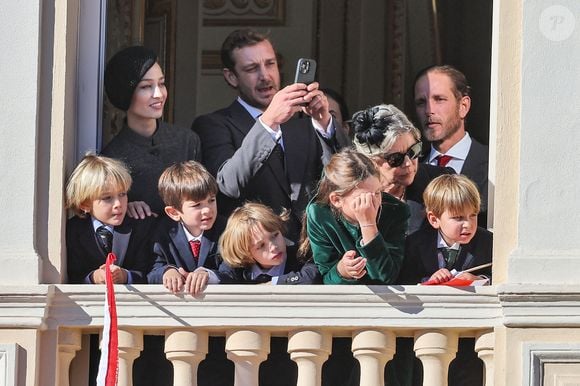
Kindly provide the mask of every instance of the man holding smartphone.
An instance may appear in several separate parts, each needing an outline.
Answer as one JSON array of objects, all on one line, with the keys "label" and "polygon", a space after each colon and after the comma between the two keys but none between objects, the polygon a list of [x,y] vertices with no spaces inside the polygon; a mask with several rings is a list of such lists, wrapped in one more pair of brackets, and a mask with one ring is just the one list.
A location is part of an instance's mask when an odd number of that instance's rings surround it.
[{"label": "man holding smartphone", "polygon": [[[196,118],[191,128],[201,137],[204,164],[217,179],[221,194],[218,200],[218,211],[227,216],[236,207],[245,201],[259,201],[271,207],[279,214],[285,209],[290,210],[287,237],[296,242],[299,237],[302,213],[313,194],[322,169],[322,148],[316,132],[330,139],[334,136],[334,124],[329,109],[328,101],[316,82],[309,84],[295,83],[280,89],[280,77],[275,50],[268,37],[250,29],[234,30],[222,43],[221,56],[224,67],[223,72],[226,83],[238,91],[238,97],[229,107]],[[301,111],[311,117],[306,119],[293,117]]]}]

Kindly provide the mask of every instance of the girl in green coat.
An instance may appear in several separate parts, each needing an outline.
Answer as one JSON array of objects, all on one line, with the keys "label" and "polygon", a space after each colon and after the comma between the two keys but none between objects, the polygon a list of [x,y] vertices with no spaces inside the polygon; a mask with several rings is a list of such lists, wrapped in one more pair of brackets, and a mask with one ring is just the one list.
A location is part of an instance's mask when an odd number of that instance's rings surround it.
[{"label": "girl in green coat", "polygon": [[310,252],[326,284],[392,284],[398,275],[404,255],[404,242],[409,212],[407,205],[391,195],[384,193],[380,173],[373,162],[366,156],[353,150],[348,149],[334,155],[326,166],[317,194],[307,207],[306,212],[305,232],[306,236],[301,246],[302,255]]}]

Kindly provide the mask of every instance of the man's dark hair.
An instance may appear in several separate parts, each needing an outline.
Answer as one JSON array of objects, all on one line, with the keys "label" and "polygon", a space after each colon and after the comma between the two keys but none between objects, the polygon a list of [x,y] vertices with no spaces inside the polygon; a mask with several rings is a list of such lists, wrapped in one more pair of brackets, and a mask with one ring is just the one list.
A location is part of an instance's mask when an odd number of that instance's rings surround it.
[{"label": "man's dark hair", "polygon": [[[470,87],[464,74],[460,71],[454,67],[450,65],[432,65],[425,68],[418,73],[415,78],[413,85],[416,85],[417,81],[423,76],[429,73],[437,72],[438,73],[442,73],[448,76],[451,80],[454,86],[453,90],[452,90],[457,100],[465,96],[470,96],[471,92],[471,87]],[[413,86],[413,90],[415,89]]]},{"label": "man's dark hair", "polygon": [[233,56],[233,50],[248,46],[252,46],[263,41],[270,41],[268,35],[260,33],[255,30],[247,28],[249,29],[238,29],[229,34],[222,44],[220,55],[223,66],[228,69],[235,72],[235,62]]}]

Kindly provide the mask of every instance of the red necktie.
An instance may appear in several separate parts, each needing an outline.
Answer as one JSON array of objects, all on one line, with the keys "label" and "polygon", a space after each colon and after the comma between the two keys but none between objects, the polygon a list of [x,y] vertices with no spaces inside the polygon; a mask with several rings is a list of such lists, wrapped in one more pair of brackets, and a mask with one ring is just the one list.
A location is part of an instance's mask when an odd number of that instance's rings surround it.
[{"label": "red necktie", "polygon": [[193,254],[196,265],[198,262],[200,249],[201,247],[201,241],[199,240],[190,240],[189,242],[191,250]]},{"label": "red necktie", "polygon": [[440,155],[436,157],[437,161],[437,165],[441,167],[445,167],[452,158],[453,160],[453,157],[448,155]]}]

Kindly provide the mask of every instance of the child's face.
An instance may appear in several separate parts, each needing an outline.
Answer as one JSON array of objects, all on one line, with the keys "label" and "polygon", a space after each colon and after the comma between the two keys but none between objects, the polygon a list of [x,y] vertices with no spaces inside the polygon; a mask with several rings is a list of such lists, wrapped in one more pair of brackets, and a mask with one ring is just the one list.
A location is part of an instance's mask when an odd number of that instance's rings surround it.
[{"label": "child's face", "polygon": [[286,242],[281,232],[279,231],[270,232],[266,230],[259,224],[258,227],[253,231],[252,240],[251,253],[253,258],[262,268],[267,269],[283,264],[286,253]]},{"label": "child's face", "polygon": [[106,225],[117,226],[123,222],[127,209],[127,201],[128,203],[127,193],[123,191],[118,191],[115,189],[107,188],[100,197],[87,204],[86,208],[82,208],[90,213],[95,218]]},{"label": "child's face", "polygon": [[381,198],[382,186],[379,179],[377,177],[371,176],[363,181],[353,190],[347,194],[341,197],[337,197],[334,205],[340,209],[346,220],[352,223],[358,223],[358,221],[357,212],[361,212],[361,205],[364,205],[364,201],[363,197],[371,195],[372,203],[372,209],[374,209],[376,215],[376,210],[381,204]]},{"label": "child's face", "polygon": [[446,209],[441,216],[437,218],[430,210],[427,215],[429,221],[434,228],[439,230],[443,238],[448,245],[451,246],[455,243],[464,244],[469,243],[475,234],[477,227],[477,213],[470,210],[465,210],[461,213],[452,214]]},{"label": "child's face", "polygon": [[173,220],[182,222],[190,233],[194,236],[199,236],[203,231],[211,229],[216,219],[217,211],[216,199],[215,195],[209,195],[204,199],[199,201],[187,200],[183,202],[181,210],[178,210],[172,207],[166,207],[166,212]]}]

